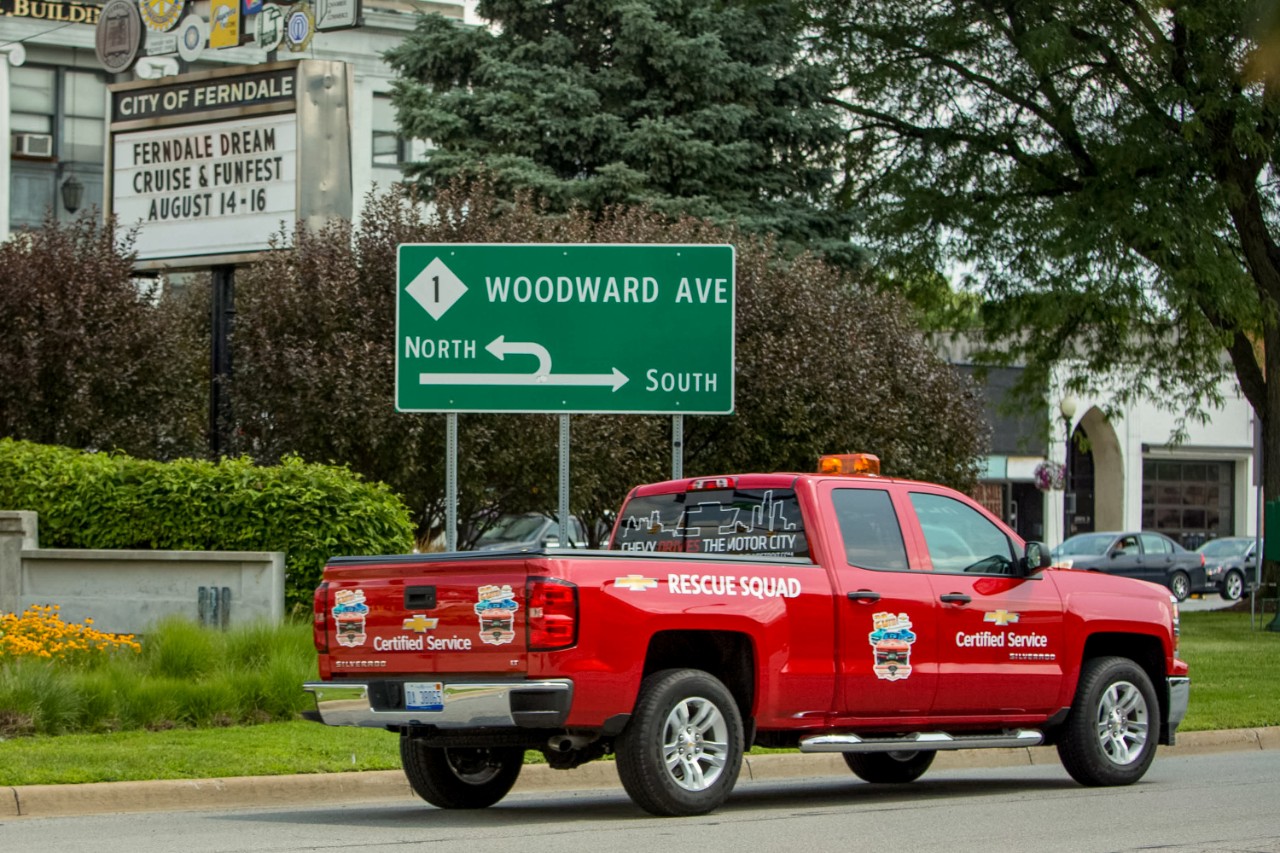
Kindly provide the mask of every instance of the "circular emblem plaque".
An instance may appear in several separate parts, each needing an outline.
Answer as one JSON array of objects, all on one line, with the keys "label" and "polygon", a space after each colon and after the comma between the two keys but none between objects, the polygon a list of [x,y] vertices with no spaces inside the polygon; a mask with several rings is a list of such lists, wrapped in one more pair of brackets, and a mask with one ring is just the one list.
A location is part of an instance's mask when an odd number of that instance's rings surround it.
[{"label": "circular emblem plaque", "polygon": [[265,51],[275,51],[283,41],[285,29],[284,13],[277,5],[265,5],[257,15],[255,21],[255,41],[260,48]]},{"label": "circular emblem plaque", "polygon": [[186,5],[186,0],[138,0],[138,7],[143,22],[149,30],[160,32],[166,32],[173,29],[178,24]]},{"label": "circular emblem plaque", "polygon": [[95,32],[95,50],[99,63],[108,71],[114,73],[124,73],[133,66],[139,55],[143,38],[143,26],[135,0],[107,0],[101,11]]},{"label": "circular emblem plaque", "polygon": [[286,21],[285,44],[291,52],[300,52],[306,49],[314,33],[314,18],[310,6],[306,3],[299,3],[288,15]]},{"label": "circular emblem plaque", "polygon": [[208,42],[209,26],[199,14],[192,14],[183,19],[178,31],[178,54],[184,61],[193,62],[202,54]]}]

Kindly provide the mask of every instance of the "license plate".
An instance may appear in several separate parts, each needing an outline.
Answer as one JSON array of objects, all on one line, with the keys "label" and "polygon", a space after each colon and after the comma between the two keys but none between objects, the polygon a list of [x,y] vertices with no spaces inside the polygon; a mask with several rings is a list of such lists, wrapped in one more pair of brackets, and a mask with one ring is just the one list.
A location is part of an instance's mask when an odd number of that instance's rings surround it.
[{"label": "license plate", "polygon": [[443,711],[444,707],[443,692],[443,685],[440,681],[431,683],[406,683],[404,687],[405,695],[405,710],[416,711]]}]

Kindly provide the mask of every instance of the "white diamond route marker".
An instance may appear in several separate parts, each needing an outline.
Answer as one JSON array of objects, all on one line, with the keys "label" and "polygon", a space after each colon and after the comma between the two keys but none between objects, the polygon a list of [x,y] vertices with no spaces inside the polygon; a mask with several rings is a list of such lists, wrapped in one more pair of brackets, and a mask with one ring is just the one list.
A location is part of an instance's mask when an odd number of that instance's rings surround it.
[{"label": "white diamond route marker", "polygon": [[437,257],[430,262],[413,280],[405,290],[435,320],[439,320],[468,290],[464,283]]}]

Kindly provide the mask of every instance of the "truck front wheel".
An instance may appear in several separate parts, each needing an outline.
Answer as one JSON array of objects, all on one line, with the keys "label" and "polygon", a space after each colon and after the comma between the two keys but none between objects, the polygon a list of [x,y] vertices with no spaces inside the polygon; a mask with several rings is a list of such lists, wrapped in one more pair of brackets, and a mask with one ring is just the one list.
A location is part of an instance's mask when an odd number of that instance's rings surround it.
[{"label": "truck front wheel", "polygon": [[449,748],[429,747],[413,737],[404,736],[399,739],[403,770],[414,792],[427,802],[444,809],[475,809],[488,807],[501,800],[515,784],[523,765],[524,750],[519,748]]},{"label": "truck front wheel", "polygon": [[737,704],[723,683],[704,671],[675,668],[655,673],[644,679],[632,718],[616,742],[616,764],[621,781],[631,799],[644,810],[659,816],[685,816],[705,814],[722,805],[732,791],[740,771],[743,753],[743,726]]},{"label": "truck front wheel", "polygon": [[931,765],[936,755],[934,751],[912,752],[844,753],[844,760],[853,773],[866,782],[896,784],[913,782],[921,776]]},{"label": "truck front wheel", "polygon": [[1056,748],[1066,770],[1080,784],[1091,786],[1131,785],[1143,776],[1154,758],[1160,728],[1159,705],[1149,677],[1143,669],[1131,660],[1119,657],[1102,657],[1086,661],[1082,670],[1076,696]]}]

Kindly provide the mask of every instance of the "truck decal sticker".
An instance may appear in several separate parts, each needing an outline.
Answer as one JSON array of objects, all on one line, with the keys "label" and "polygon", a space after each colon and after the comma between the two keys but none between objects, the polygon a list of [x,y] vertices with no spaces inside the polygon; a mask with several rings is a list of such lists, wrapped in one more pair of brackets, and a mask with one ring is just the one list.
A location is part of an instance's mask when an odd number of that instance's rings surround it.
[{"label": "truck decal sticker", "polygon": [[869,642],[873,650],[873,670],[878,679],[893,681],[906,679],[911,675],[910,656],[911,646],[916,640],[909,616],[905,613],[878,612],[873,614],[873,630],[869,635]]},{"label": "truck decal sticker", "polygon": [[335,592],[335,604],[331,611],[335,622],[336,630],[336,640],[339,645],[352,648],[364,645],[367,638],[365,631],[366,617],[369,611],[363,590],[359,589],[350,590],[340,589]]},{"label": "truck decal sticker", "polygon": [[620,587],[636,592],[656,588],[658,582],[656,579],[634,574],[623,577],[614,578],[614,585]]},{"label": "truck decal sticker", "polygon": [[668,591],[673,594],[735,597],[776,598],[795,598],[801,594],[801,583],[796,577],[775,577],[678,574],[672,573],[667,576]]},{"label": "truck decal sticker", "polygon": [[[955,645],[960,648],[1000,648],[1023,649],[1045,649],[1049,643],[1049,637],[1033,631],[1026,633],[984,631],[973,633],[957,631],[955,635]],[[1052,660],[1056,655],[1043,653],[1025,654],[1010,652],[1010,660]]]},{"label": "truck decal sticker", "polygon": [[507,584],[500,587],[496,585],[484,585],[477,589],[478,600],[474,607],[480,623],[480,638],[485,644],[500,645],[511,643],[515,638],[514,624],[515,614],[519,607],[511,586]]},{"label": "truck decal sticker", "polygon": [[386,660],[335,660],[333,664],[335,668],[385,668],[387,664]]},{"label": "truck decal sticker", "polygon": [[435,629],[438,624],[438,618],[430,618],[420,614],[416,614],[411,617],[403,620],[402,625],[404,630],[416,633],[423,633]]},{"label": "truck decal sticker", "polygon": [[[955,636],[955,645],[960,648],[999,648],[1022,649],[1045,649],[1049,643],[1049,638],[1032,630],[1028,633],[984,631],[973,633],[958,631]],[[1020,613],[998,609],[984,613],[984,621],[1002,627],[1018,624],[1020,620]],[[1056,659],[1056,654],[1041,652],[1019,652],[1009,651],[1010,660],[1051,661]]]},{"label": "truck decal sticker", "polygon": [[388,638],[374,637],[373,647],[377,651],[422,651],[424,647],[424,642],[422,637],[395,636]]},{"label": "truck decal sticker", "polygon": [[740,492],[733,492],[730,497],[716,500],[702,500],[682,508],[677,505],[643,511],[653,503],[645,499],[636,501],[642,511],[625,515],[622,519],[615,548],[629,551],[734,554],[750,554],[756,556],[794,557],[807,554],[807,544],[799,519],[799,509],[793,494],[768,489],[756,494],[754,500]]}]

